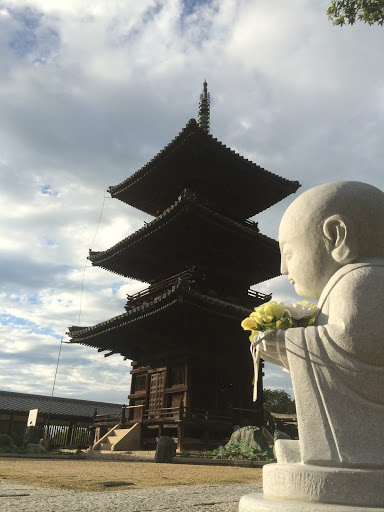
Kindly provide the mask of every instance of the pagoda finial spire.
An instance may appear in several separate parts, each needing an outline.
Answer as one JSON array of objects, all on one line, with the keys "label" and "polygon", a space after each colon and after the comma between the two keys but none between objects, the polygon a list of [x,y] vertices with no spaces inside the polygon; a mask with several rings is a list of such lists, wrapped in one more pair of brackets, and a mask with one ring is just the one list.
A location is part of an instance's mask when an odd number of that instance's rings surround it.
[{"label": "pagoda finial spire", "polygon": [[207,83],[205,79],[203,86],[203,91],[200,97],[199,106],[198,125],[205,131],[209,134],[210,124],[210,95],[207,91]]}]

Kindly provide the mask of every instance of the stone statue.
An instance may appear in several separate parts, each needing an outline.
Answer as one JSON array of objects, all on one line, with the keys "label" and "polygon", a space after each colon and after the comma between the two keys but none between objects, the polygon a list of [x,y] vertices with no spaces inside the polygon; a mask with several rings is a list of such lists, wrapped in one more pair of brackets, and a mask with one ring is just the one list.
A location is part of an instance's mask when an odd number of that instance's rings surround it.
[{"label": "stone statue", "polygon": [[[262,358],[290,370],[296,401],[299,435],[299,441],[280,440],[276,443],[277,463],[264,467],[264,498],[242,497],[239,510],[280,510],[268,502],[268,497],[293,500],[298,500],[291,510],[312,510],[311,505],[299,503],[303,500],[337,504],[332,510],[364,510],[374,507],[384,507],[384,193],[375,187],[359,182],[337,182],[316,187],[302,194],[289,207],[283,217],[279,232],[281,256],[281,272],[286,275],[298,294],[306,299],[319,300],[315,326],[280,331],[263,341],[261,351]],[[285,501],[281,510],[291,511]]]}]

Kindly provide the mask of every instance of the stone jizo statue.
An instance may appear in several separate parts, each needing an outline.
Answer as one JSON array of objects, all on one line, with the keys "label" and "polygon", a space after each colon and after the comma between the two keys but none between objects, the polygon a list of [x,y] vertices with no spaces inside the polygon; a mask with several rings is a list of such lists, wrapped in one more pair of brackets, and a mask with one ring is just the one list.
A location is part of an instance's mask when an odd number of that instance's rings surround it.
[{"label": "stone jizo statue", "polygon": [[[384,507],[384,193],[375,187],[359,182],[337,182],[316,187],[302,194],[290,205],[282,219],[279,232],[281,256],[281,271],[294,286],[297,294],[307,299],[318,300],[318,311],[314,326],[277,331],[275,336],[267,337],[261,347],[262,358],[288,369],[291,373],[296,402],[299,433],[299,441],[280,440],[276,443],[277,463],[264,467],[264,498],[250,499],[252,495],[244,497],[240,503],[240,510],[280,510],[275,503],[271,508],[267,497],[298,500],[292,510],[313,510],[309,505],[303,505],[302,500],[337,504],[333,510],[349,510],[349,505],[364,507],[350,510],[368,510],[372,507]],[[282,510],[291,511],[285,502]]]}]

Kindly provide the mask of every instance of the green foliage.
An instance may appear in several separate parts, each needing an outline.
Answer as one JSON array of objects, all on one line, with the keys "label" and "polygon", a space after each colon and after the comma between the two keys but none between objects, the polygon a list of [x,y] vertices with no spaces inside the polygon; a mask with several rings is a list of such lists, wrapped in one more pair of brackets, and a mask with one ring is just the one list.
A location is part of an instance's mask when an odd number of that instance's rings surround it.
[{"label": "green foliage", "polygon": [[263,390],[264,406],[265,410],[275,413],[282,414],[296,414],[295,402],[288,393],[281,389],[272,389],[266,388]]},{"label": "green foliage", "polygon": [[5,434],[0,434],[0,447],[8,447],[13,446],[14,443],[12,438],[9,435]]},{"label": "green foliage", "polygon": [[213,451],[207,451],[203,454],[207,457],[213,457],[217,454]]},{"label": "green foliage", "polygon": [[327,11],[328,18],[332,21],[333,25],[342,26],[347,22],[348,24],[353,25],[358,20],[362,21],[371,25],[375,24],[382,25],[384,24],[384,0],[333,0],[331,3]]},{"label": "green foliage", "polygon": [[14,446],[12,447],[4,447],[0,448],[0,454],[5,453],[26,454],[39,454],[42,452],[38,449],[33,447],[20,447]]},{"label": "green foliage", "polygon": [[183,451],[180,455],[181,457],[185,457],[186,458],[190,457],[190,452],[188,451]]},{"label": "green foliage", "polygon": [[248,447],[246,443],[242,442],[243,443],[235,443],[228,445],[224,446],[220,446],[214,450],[214,459],[234,459],[241,460],[264,461],[274,460],[269,451],[262,452],[258,452],[254,449]]}]

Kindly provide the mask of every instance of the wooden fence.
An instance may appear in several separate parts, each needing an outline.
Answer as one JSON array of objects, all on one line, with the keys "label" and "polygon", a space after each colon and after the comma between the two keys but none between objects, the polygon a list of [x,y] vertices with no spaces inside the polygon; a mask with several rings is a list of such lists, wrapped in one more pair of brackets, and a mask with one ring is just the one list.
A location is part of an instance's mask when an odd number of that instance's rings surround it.
[{"label": "wooden fence", "polygon": [[[90,441],[90,433],[89,428],[83,426],[67,425],[50,425],[38,423],[42,430],[42,435],[49,438],[51,441],[51,446],[54,448],[58,448],[66,446],[73,446],[77,448],[88,448]],[[18,421],[0,420],[0,434],[7,434],[12,438],[15,445],[19,446],[23,445],[27,425],[27,421]]]},{"label": "wooden fence", "polygon": [[26,429],[27,421],[11,421],[7,419],[5,420],[0,420],[0,434],[7,434],[12,438],[14,443],[18,446],[22,446]]}]

